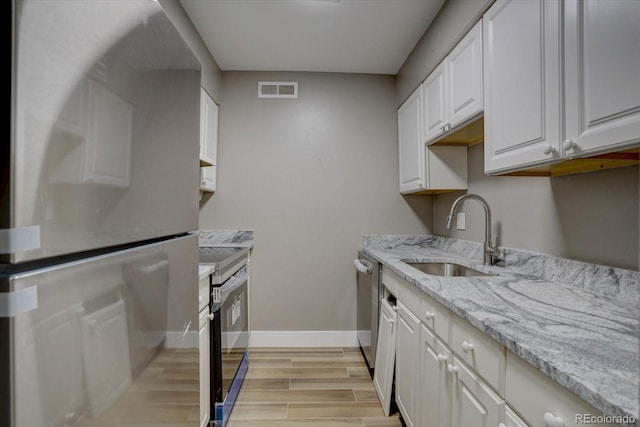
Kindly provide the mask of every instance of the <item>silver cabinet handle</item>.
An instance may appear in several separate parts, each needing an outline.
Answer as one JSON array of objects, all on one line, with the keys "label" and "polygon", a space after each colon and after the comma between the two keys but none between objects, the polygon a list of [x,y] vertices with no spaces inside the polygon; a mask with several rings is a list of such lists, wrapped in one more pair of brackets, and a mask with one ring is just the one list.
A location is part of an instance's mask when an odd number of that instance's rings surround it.
[{"label": "silver cabinet handle", "polygon": [[562,144],[565,151],[571,150],[577,147],[577,145],[574,141],[570,139],[565,139]]},{"label": "silver cabinet handle", "polygon": [[361,260],[359,259],[355,259],[354,262],[354,264],[356,268],[358,271],[368,275],[371,275],[372,273],[372,269],[363,264]]}]

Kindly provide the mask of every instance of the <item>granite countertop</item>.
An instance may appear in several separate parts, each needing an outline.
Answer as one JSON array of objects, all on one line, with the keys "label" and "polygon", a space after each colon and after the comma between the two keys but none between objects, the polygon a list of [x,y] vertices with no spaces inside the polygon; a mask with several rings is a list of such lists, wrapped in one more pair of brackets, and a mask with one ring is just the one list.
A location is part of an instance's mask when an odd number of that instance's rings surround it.
[{"label": "granite countertop", "polygon": [[[638,315],[639,273],[594,265],[516,250],[502,249],[506,267],[482,266],[482,244],[432,236],[365,236],[363,248],[365,252],[507,348],[567,389],[606,415],[639,417],[639,385],[640,379],[638,329]],[[491,275],[482,277],[441,277],[428,275],[402,262],[454,262]]]}]

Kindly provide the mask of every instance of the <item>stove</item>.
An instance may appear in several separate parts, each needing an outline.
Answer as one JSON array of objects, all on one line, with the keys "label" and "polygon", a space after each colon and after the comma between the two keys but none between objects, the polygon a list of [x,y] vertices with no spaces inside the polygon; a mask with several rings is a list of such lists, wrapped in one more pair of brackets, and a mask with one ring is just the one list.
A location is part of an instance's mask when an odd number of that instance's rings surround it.
[{"label": "stove", "polygon": [[200,247],[199,263],[203,265],[214,266],[214,271],[211,276],[211,285],[218,287],[222,285],[226,280],[234,274],[247,263],[249,248],[237,247]]},{"label": "stove", "polygon": [[235,247],[200,247],[199,264],[213,267],[214,271],[210,276],[210,308],[211,314],[210,335],[210,370],[211,374],[210,385],[211,407],[215,408],[211,416],[216,426],[225,427],[248,369],[249,320],[248,315],[249,304],[248,293],[248,267],[249,248]]}]

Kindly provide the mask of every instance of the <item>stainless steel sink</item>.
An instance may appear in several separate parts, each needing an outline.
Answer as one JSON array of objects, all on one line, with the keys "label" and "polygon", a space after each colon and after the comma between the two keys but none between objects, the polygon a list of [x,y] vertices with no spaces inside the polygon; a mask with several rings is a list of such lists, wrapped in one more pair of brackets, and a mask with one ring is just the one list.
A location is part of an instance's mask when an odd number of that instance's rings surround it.
[{"label": "stainless steel sink", "polygon": [[465,277],[484,276],[488,276],[488,274],[484,273],[468,267],[453,263],[437,262],[406,262],[406,264],[427,274],[443,277]]}]

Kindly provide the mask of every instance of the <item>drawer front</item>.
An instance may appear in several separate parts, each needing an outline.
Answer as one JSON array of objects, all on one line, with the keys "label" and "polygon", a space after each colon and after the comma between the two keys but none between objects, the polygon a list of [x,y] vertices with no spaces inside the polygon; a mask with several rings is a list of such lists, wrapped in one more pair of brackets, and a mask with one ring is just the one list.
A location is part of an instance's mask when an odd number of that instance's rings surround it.
[{"label": "drawer front", "polygon": [[[534,427],[546,427],[555,421],[557,425],[563,425],[567,427],[577,427],[586,425],[584,419],[588,416],[593,417],[602,416],[600,412],[592,407],[514,354],[509,351],[506,358],[506,401],[525,418],[528,423]],[[614,424],[596,424],[600,426],[614,426]]]},{"label": "drawer front", "polygon": [[420,308],[420,297],[423,292],[415,286],[409,283],[399,275],[384,266],[383,265],[382,274],[382,282],[387,289],[415,315],[418,316]]},{"label": "drawer front", "polygon": [[452,312],[445,307],[423,292],[420,299],[420,310],[418,311],[420,320],[427,326],[433,330],[440,338],[446,342],[449,342],[450,336]]},{"label": "drawer front", "polygon": [[505,352],[504,347],[494,341],[478,330],[472,325],[458,316],[453,316],[452,328],[450,345],[453,350],[459,357],[463,361],[482,376],[501,396],[504,396],[505,366]]}]

